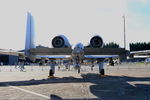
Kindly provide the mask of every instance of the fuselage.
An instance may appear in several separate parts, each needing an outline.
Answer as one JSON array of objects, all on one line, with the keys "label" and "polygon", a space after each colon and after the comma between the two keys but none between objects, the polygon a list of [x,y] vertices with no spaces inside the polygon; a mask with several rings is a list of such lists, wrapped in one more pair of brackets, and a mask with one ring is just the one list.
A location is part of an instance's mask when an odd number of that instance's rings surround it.
[{"label": "fuselage", "polygon": [[75,62],[76,64],[80,64],[81,62],[84,58],[84,47],[82,43],[77,43],[73,49],[72,54],[72,58]]}]

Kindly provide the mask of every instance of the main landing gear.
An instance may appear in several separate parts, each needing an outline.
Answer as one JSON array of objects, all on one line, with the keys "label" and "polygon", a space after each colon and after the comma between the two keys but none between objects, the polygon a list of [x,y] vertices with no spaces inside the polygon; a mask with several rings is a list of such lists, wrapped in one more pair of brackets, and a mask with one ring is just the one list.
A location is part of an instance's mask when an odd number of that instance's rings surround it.
[{"label": "main landing gear", "polygon": [[100,62],[99,63],[99,72],[101,77],[106,77],[104,68],[102,67],[104,67],[103,62],[104,61]]},{"label": "main landing gear", "polygon": [[54,78],[54,72],[51,68],[49,71],[49,75],[48,78]]}]

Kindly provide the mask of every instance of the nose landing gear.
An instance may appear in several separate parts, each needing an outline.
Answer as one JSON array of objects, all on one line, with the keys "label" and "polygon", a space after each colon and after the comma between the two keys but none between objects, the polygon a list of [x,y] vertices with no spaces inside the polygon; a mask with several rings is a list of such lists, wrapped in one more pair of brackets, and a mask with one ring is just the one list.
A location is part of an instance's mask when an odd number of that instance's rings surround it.
[{"label": "nose landing gear", "polygon": [[75,70],[76,68],[79,74],[80,72],[80,66],[81,65],[77,64],[75,66]]},{"label": "nose landing gear", "polygon": [[78,70],[78,73],[80,73],[80,67]]}]

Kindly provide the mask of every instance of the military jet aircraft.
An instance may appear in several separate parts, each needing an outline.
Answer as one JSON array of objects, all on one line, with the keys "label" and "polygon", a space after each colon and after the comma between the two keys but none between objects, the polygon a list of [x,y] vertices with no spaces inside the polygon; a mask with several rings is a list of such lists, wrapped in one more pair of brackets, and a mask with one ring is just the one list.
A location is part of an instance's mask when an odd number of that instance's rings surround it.
[{"label": "military jet aircraft", "polygon": [[[118,57],[118,55],[101,55],[104,54],[100,52],[100,49],[103,48],[104,43],[102,38],[100,35],[96,35],[94,36],[90,39],[90,43],[87,49],[82,43],[78,42],[74,47],[72,46],[71,45],[68,40],[64,35],[59,35],[54,37],[52,40],[51,45],[52,43],[52,48],[36,48],[35,41],[34,23],[33,17],[29,12],[27,15],[27,23],[25,48],[25,55],[29,57],[29,58],[33,60],[37,58],[35,57],[48,58],[52,60],[63,59],[73,60],[73,65],[78,71],[79,74],[80,72],[81,64],[85,61],[83,60],[88,60],[94,62],[96,61],[98,63],[99,67],[99,71],[100,75],[104,75],[104,72],[103,63],[106,58],[111,58]],[[54,68],[50,69],[50,76],[53,76],[54,74]],[[106,51],[109,52],[111,51]]]}]

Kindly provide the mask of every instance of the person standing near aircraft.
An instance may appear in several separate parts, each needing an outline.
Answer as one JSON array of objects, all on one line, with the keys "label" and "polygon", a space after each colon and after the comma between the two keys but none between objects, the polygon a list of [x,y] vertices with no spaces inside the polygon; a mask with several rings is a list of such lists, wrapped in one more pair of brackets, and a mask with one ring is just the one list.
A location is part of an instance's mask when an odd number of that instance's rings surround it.
[{"label": "person standing near aircraft", "polygon": [[91,64],[91,71],[93,71],[94,63],[94,61],[92,61]]},{"label": "person standing near aircraft", "polygon": [[15,62],[15,69],[17,69],[17,62]]},{"label": "person standing near aircraft", "polygon": [[20,71],[24,71],[24,62],[23,60],[20,64]]},{"label": "person standing near aircraft", "polygon": [[[3,66],[3,62],[1,60],[0,64],[0,68],[1,67]],[[1,72],[1,68],[0,69]]]},{"label": "person standing near aircraft", "polygon": [[62,68],[62,59],[59,59],[58,62],[58,72],[60,69],[61,66]]},{"label": "person standing near aircraft", "polygon": [[114,62],[112,58],[113,57],[109,58],[109,64],[110,66],[114,66]]},{"label": "person standing near aircraft", "polygon": [[3,66],[3,62],[1,60],[1,66]]},{"label": "person standing near aircraft", "polygon": [[70,61],[69,61],[65,64],[66,70],[70,71]]}]

